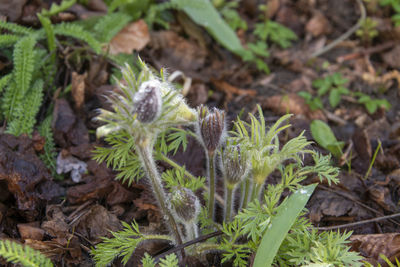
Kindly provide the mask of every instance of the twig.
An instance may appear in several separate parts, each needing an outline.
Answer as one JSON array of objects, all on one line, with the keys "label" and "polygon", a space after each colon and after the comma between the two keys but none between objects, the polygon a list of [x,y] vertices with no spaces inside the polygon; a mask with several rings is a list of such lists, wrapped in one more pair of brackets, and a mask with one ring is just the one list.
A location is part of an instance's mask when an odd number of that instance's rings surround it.
[{"label": "twig", "polygon": [[396,214],[389,215],[365,220],[357,222],[339,225],[327,227],[317,227],[318,230],[322,230],[325,231],[339,229],[344,228],[357,226],[361,226],[361,225],[373,222],[376,222],[393,218],[398,217],[400,217],[400,213],[396,213]]},{"label": "twig", "polygon": [[194,244],[202,242],[214,237],[224,234],[223,233],[222,231],[215,231],[215,232],[205,235],[204,235],[192,240],[185,243],[177,246],[155,257],[155,259],[154,259],[156,263],[159,262],[160,259],[172,253],[174,253]]},{"label": "twig", "polygon": [[366,17],[366,11],[364,6],[362,2],[362,0],[356,0],[359,6],[361,14],[360,18],[356,24],[346,32],[333,41],[328,45],[313,53],[311,56],[313,58],[317,57],[327,52],[336,46],[341,42],[350,37],[353,33],[357,31],[364,21]]}]

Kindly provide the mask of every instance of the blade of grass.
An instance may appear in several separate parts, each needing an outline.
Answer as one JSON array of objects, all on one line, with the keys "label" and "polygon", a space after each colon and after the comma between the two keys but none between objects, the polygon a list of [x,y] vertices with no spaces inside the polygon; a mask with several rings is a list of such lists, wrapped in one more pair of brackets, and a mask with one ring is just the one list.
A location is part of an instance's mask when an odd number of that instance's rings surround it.
[{"label": "blade of grass", "polygon": [[272,219],[269,227],[262,238],[261,243],[257,251],[253,267],[270,267],[281,244],[291,227],[305,206],[314,190],[317,184],[313,184],[301,188],[296,191],[287,199],[281,204],[275,217]]}]

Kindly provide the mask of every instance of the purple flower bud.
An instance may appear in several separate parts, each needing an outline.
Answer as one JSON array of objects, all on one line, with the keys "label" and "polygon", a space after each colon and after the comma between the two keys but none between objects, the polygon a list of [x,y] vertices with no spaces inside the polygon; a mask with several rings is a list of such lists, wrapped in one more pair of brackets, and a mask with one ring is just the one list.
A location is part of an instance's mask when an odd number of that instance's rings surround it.
[{"label": "purple flower bud", "polygon": [[176,187],[170,195],[170,203],[177,217],[181,222],[186,223],[190,223],[197,219],[197,217],[200,211],[200,204],[199,200],[195,194],[189,189],[181,187]]},{"label": "purple flower bud", "polygon": [[156,80],[145,82],[140,86],[140,88],[133,98],[134,107],[134,111],[137,115],[138,120],[143,123],[150,123],[154,121],[154,120],[158,118],[161,112],[162,100],[160,89],[160,83]]},{"label": "purple flower bud", "polygon": [[201,138],[202,143],[209,152],[214,152],[220,145],[223,139],[225,132],[226,123],[225,122],[225,112],[216,108],[214,108],[210,111],[207,107],[202,105],[198,110],[198,133]]}]

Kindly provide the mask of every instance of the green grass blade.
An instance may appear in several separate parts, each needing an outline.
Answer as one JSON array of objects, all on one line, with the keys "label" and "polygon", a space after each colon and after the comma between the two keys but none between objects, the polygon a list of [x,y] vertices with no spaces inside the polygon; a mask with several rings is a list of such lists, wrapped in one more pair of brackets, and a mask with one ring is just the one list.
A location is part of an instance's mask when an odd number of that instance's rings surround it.
[{"label": "green grass blade", "polygon": [[262,239],[256,255],[253,267],[270,267],[281,244],[293,224],[305,206],[314,190],[317,184],[312,184],[299,189],[295,192],[286,200],[281,204],[276,215],[271,221],[270,226],[264,235]]}]

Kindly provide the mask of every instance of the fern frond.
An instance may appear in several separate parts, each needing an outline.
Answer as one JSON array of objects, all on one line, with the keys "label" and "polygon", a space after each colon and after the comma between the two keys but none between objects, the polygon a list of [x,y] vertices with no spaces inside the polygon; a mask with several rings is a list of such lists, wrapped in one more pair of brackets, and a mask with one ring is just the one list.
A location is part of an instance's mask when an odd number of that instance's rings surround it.
[{"label": "fern frond", "polygon": [[6,132],[14,135],[18,136],[24,133],[30,135],[36,122],[36,116],[40,108],[42,100],[43,94],[43,80],[37,80],[33,85],[22,101],[15,110],[16,114],[13,118],[9,123]]},{"label": "fern frond", "polygon": [[14,45],[21,37],[16,35],[8,34],[1,34],[0,37],[0,47],[8,47]]},{"label": "fern frond", "polygon": [[4,29],[17,34],[21,34],[25,35],[30,34],[34,32],[34,30],[17,24],[3,21],[0,20],[0,29]]},{"label": "fern frond", "polygon": [[127,222],[122,222],[124,229],[120,231],[116,232],[111,232],[114,238],[103,238],[103,242],[97,245],[96,249],[92,249],[92,254],[96,263],[97,267],[101,266],[105,266],[114,260],[116,257],[121,256],[122,258],[122,263],[126,264],[135,250],[138,245],[142,242],[146,240],[153,239],[159,239],[172,241],[172,237],[163,235],[142,235],[139,230],[139,226],[134,220],[130,226]]},{"label": "fern frond", "polygon": [[0,93],[2,92],[5,87],[9,84],[10,80],[12,77],[11,73],[10,75],[9,73],[8,75],[6,75],[1,78],[0,79]]},{"label": "fern frond", "polygon": [[64,0],[62,1],[61,1],[60,5],[59,5],[55,3],[52,4],[49,10],[42,10],[41,15],[49,17],[55,15],[61,12],[66,10],[76,3],[76,0]]},{"label": "fern frond", "polygon": [[23,38],[16,43],[13,55],[14,62],[13,79],[13,83],[9,86],[5,92],[4,96],[4,100],[2,104],[2,108],[6,119],[10,119],[11,116],[13,116],[16,105],[21,102],[24,96],[28,90],[32,77],[32,73],[34,69],[34,61],[35,53],[34,48],[36,41],[33,37],[28,36]]},{"label": "fern frond", "polygon": [[62,35],[84,41],[85,42],[97,53],[101,53],[101,44],[93,37],[91,33],[85,30],[80,26],[75,24],[69,23],[62,23],[54,26],[54,30],[55,34]]},{"label": "fern frond", "polygon": [[130,16],[124,13],[118,12],[119,13],[114,13],[103,16],[96,24],[94,28],[96,37],[100,42],[107,43],[131,20]]},{"label": "fern frond", "polygon": [[9,262],[15,263],[17,264],[21,264],[26,267],[51,267],[53,266],[52,262],[38,251],[35,250],[28,246],[24,246],[9,240],[0,240],[0,256]]},{"label": "fern frond", "polygon": [[40,125],[39,124],[38,130],[40,135],[45,138],[44,153],[45,154],[40,155],[40,157],[47,167],[52,171],[53,175],[57,174],[56,173],[56,158],[57,154],[55,150],[55,145],[51,128],[52,117],[51,115],[47,117],[46,117]]}]

